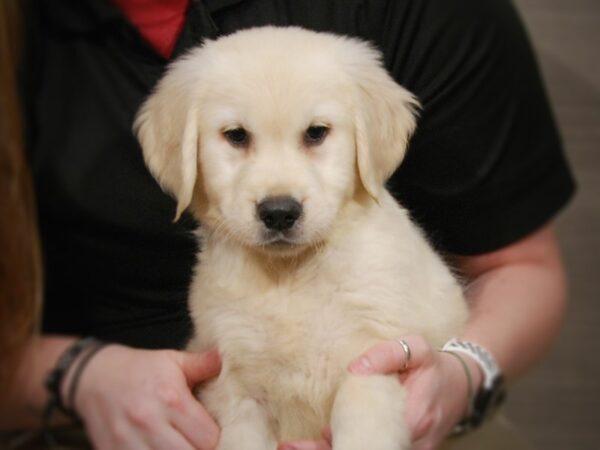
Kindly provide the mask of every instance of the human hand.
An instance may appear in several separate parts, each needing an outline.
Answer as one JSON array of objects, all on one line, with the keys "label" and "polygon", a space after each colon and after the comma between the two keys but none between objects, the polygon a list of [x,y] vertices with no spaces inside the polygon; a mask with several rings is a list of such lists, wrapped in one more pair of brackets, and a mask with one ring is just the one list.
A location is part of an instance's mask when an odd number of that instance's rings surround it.
[{"label": "human hand", "polygon": [[[407,358],[399,339],[379,343],[351,362],[348,368],[351,373],[359,375],[398,373],[401,382],[405,385],[407,392],[405,418],[413,440],[412,450],[431,450],[438,447],[454,427],[466,414],[468,403],[468,393],[467,378],[459,361],[452,355],[434,350],[425,339],[419,336],[408,336],[402,338],[410,348],[411,356],[406,368]],[[298,441],[281,443],[278,450],[330,450],[331,438],[318,441]],[[481,374],[475,362],[465,359],[471,373],[474,388],[481,383]]]},{"label": "human hand", "polygon": [[99,352],[89,363],[82,375],[74,402],[74,409],[81,416],[94,447],[99,450],[165,450],[210,450],[216,448],[219,438],[219,429],[217,425],[191,392],[193,386],[218,374],[220,370],[220,358],[216,351],[198,354],[166,350],[140,350],[112,344]]},{"label": "human hand", "polygon": [[[408,336],[377,344],[349,364],[350,373],[365,375],[380,373],[391,373],[398,372],[401,381],[407,390],[405,418],[412,437],[412,450],[431,450],[437,448],[449,434],[454,426],[467,414],[469,399],[469,387],[464,368],[456,357],[447,353],[435,351],[426,340],[419,336]],[[473,360],[465,358],[472,380],[472,388],[476,389],[482,381],[481,371]],[[410,350],[410,358],[407,365],[407,355],[399,341],[404,340]]]}]

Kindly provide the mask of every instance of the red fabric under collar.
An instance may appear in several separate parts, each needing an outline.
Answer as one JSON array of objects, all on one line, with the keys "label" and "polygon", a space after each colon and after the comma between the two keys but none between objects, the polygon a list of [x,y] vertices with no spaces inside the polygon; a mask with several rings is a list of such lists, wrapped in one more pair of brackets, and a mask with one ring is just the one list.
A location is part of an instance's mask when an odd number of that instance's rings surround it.
[{"label": "red fabric under collar", "polygon": [[144,38],[159,54],[168,59],[172,55],[175,45],[184,25],[186,12],[189,4],[189,0],[113,0],[114,3],[137,29]]}]

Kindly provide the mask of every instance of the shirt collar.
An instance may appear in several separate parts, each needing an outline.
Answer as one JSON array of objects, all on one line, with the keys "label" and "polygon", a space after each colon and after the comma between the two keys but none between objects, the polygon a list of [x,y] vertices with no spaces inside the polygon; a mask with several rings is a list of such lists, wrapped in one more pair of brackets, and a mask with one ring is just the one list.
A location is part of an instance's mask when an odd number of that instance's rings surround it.
[{"label": "shirt collar", "polygon": [[[212,13],[226,8],[242,2],[247,0],[202,0],[208,10]],[[192,0],[197,1],[199,0]]]},{"label": "shirt collar", "polygon": [[[115,21],[124,20],[123,16],[116,6],[109,0],[66,0],[62,1],[48,0],[41,1],[42,7],[41,12],[49,21],[53,26],[63,31],[74,32],[83,32],[92,31],[106,23]],[[190,0],[194,3],[200,3],[204,5],[209,14],[219,11],[247,0]]]}]

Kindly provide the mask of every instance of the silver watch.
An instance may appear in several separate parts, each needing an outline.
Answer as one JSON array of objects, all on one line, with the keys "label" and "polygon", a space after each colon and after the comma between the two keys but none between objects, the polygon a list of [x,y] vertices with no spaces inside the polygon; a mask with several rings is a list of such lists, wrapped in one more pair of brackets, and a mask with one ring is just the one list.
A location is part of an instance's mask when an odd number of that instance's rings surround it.
[{"label": "silver watch", "polygon": [[493,356],[484,348],[477,344],[467,341],[461,341],[456,339],[452,339],[443,346],[442,351],[449,351],[464,354],[474,359],[481,369],[484,377],[482,387],[475,393],[472,403],[471,413],[469,417],[465,417],[454,429],[454,433],[461,433],[476,428],[481,425],[484,421],[504,400],[506,396],[503,377],[499,367]]}]

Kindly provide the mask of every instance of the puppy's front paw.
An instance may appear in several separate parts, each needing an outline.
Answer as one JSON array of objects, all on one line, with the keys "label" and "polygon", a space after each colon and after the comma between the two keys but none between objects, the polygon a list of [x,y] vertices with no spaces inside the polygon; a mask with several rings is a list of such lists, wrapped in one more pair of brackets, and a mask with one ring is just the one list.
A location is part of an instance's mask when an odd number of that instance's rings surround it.
[{"label": "puppy's front paw", "polygon": [[219,415],[219,422],[222,426],[219,444],[216,450],[276,450],[277,443],[269,425],[265,412],[257,402],[251,398],[240,398],[242,399],[232,400],[228,403],[230,408],[225,411],[221,411]]},{"label": "puppy's front paw", "polygon": [[337,428],[333,435],[333,450],[410,450],[411,446],[410,434],[402,419],[393,424],[389,422],[385,423],[376,423],[375,418],[365,411],[365,415],[361,418],[364,420],[357,420],[354,427],[350,425]]},{"label": "puppy's front paw", "polygon": [[274,438],[269,434],[264,433],[262,429],[252,427],[252,423],[247,426],[238,424],[233,427],[224,427],[221,431],[221,435],[217,450],[276,450],[277,444]]},{"label": "puppy's front paw", "polygon": [[410,450],[410,434],[404,420],[404,411],[405,391],[396,376],[372,375],[370,376],[349,376],[340,388],[336,397],[332,414],[333,450]]},{"label": "puppy's front paw", "polygon": [[[349,429],[341,429],[333,436],[333,450],[410,450],[410,437],[407,430],[401,429],[392,430],[388,429],[384,429],[365,431],[363,427],[355,427],[353,430]],[[402,426],[397,427],[402,429]]]}]

